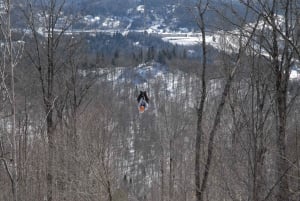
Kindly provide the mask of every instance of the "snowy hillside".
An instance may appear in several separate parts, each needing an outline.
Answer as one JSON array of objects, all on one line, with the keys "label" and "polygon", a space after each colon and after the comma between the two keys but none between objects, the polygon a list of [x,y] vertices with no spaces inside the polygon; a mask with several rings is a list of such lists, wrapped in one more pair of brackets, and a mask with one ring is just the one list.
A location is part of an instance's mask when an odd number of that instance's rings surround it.
[{"label": "snowy hillside", "polygon": [[[184,83],[184,79],[185,75],[182,71],[176,70],[171,71],[168,66],[155,62],[148,63],[144,63],[132,68],[128,67],[105,68],[90,72],[86,70],[82,71],[82,75],[86,75],[89,73],[99,76],[101,81],[105,81],[112,82],[116,86],[127,84],[125,85],[131,85],[133,88],[136,87],[141,90],[145,90],[151,88],[158,83],[162,86],[162,89],[164,89],[163,93],[167,93],[168,95],[173,96],[178,89],[182,89],[181,87]],[[183,89],[182,93],[186,93]]]}]

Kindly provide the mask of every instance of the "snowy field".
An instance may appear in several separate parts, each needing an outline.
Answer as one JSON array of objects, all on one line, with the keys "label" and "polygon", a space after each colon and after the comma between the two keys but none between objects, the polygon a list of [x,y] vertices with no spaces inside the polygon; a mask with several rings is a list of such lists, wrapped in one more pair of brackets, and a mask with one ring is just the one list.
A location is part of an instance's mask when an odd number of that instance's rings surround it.
[{"label": "snowy field", "polygon": [[199,37],[163,37],[162,40],[166,42],[169,42],[175,45],[192,46],[200,44],[201,42]]}]

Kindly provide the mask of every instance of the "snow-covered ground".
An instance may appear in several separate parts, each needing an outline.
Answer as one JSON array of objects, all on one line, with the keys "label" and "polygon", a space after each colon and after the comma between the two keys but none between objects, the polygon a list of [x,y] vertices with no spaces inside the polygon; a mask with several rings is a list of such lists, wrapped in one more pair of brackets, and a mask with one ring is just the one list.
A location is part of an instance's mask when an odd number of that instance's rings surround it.
[{"label": "snow-covered ground", "polygon": [[[182,33],[184,34],[179,33],[163,33],[162,36],[162,40],[166,42],[169,42],[175,45],[179,45],[188,46],[198,45],[202,43],[202,35],[198,33]],[[221,48],[220,43],[219,45],[221,36],[218,34],[208,34],[205,39],[207,44],[219,49]],[[165,36],[163,35],[170,35],[170,36],[163,37]],[[174,35],[173,37],[172,34]]]},{"label": "snow-covered ground", "polygon": [[190,37],[186,36],[188,37],[163,37],[162,40],[168,42],[172,43],[172,44],[176,45],[191,46],[200,44],[200,42],[201,42],[199,37]]}]

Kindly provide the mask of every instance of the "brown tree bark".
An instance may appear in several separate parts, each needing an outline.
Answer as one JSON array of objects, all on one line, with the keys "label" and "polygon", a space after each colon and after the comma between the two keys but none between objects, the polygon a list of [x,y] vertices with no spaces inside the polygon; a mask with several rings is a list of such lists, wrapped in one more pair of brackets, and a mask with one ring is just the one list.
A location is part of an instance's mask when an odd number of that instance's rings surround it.
[{"label": "brown tree bark", "polygon": [[203,195],[205,188],[203,189],[201,186],[200,164],[201,146],[201,141],[202,137],[204,134],[202,125],[204,108],[205,103],[206,99],[206,57],[207,59],[206,43],[205,36],[206,36],[205,32],[204,15],[208,5],[207,3],[205,10],[204,8],[203,12],[201,6],[202,1],[200,1],[197,8],[199,13],[200,18],[198,22],[198,27],[199,25],[202,35],[202,49],[203,53],[202,56],[203,58],[202,63],[201,84],[201,96],[199,105],[197,109],[197,128],[196,135],[195,156],[195,177],[196,197],[197,201],[199,201],[203,200]]}]

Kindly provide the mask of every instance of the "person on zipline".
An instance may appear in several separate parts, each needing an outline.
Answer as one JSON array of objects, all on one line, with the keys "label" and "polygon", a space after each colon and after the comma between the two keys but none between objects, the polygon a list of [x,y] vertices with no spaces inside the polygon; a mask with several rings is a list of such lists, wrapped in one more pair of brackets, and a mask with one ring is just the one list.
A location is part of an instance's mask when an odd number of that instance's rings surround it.
[{"label": "person on zipline", "polygon": [[138,104],[138,108],[141,113],[142,113],[148,108],[149,100],[149,99],[147,95],[146,91],[140,91],[140,93],[137,98]]}]

